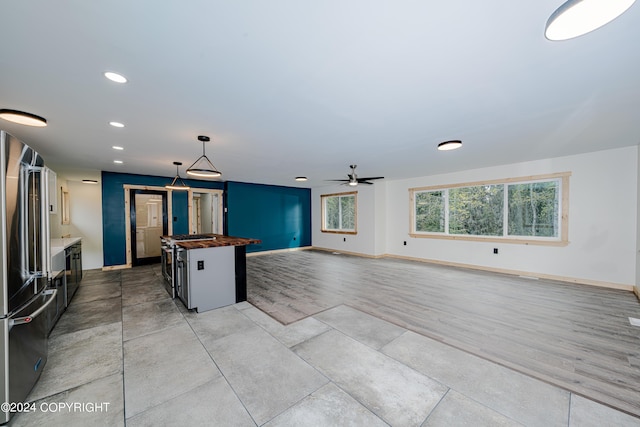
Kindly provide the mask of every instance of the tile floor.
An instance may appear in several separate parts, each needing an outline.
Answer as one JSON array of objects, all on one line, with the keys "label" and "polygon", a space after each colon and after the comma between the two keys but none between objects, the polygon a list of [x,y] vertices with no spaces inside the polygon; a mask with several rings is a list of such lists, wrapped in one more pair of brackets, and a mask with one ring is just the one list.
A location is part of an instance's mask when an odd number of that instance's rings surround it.
[{"label": "tile floor", "polygon": [[164,290],[158,266],[110,272],[88,271],[77,294],[51,335],[49,361],[28,400],[35,403],[36,411],[16,415],[9,424],[13,426],[200,426],[335,426],[451,426],[462,425],[485,426],[640,426],[640,419],[612,409],[342,305],[285,326],[246,302],[203,313],[188,312],[179,301],[172,301]]}]

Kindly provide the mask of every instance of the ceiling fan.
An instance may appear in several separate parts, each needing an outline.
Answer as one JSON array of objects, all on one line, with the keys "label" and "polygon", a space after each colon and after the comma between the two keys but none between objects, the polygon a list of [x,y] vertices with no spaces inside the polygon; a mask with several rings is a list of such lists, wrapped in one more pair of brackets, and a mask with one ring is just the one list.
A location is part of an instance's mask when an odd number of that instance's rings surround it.
[{"label": "ceiling fan", "polygon": [[343,186],[347,184],[351,186],[355,186],[359,184],[359,183],[371,185],[374,182],[368,182],[371,180],[382,179],[385,177],[373,177],[359,178],[355,171],[357,165],[350,165],[351,173],[347,175],[349,179],[329,180],[332,181],[337,181],[344,182]]}]

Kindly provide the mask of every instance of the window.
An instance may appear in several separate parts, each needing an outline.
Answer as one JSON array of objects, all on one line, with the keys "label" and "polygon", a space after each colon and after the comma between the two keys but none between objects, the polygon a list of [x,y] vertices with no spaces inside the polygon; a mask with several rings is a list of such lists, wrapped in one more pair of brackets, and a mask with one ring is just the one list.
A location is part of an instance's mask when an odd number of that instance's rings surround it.
[{"label": "window", "polygon": [[558,237],[559,182],[557,180],[508,185],[508,235],[513,236],[529,236]]},{"label": "window", "polygon": [[445,186],[418,188],[410,189],[411,211],[411,237],[417,237],[501,241],[513,243],[563,245],[568,244],[568,207],[569,173],[557,174]]},{"label": "window", "polygon": [[503,185],[483,185],[479,186],[455,188],[449,190],[449,234],[488,236],[501,236],[503,232]]},{"label": "window", "polygon": [[441,190],[439,191],[427,191],[416,193],[416,231],[421,232],[444,232],[445,222],[445,192]]},{"label": "window", "polygon": [[321,195],[322,223],[322,232],[328,232],[352,234],[357,234],[357,199],[356,201],[357,192],[351,192],[347,193]]}]

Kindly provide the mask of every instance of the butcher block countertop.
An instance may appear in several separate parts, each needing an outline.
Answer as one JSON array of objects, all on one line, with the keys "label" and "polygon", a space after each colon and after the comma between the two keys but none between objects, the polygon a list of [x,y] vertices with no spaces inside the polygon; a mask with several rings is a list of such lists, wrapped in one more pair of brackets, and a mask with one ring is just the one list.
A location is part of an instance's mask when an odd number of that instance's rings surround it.
[{"label": "butcher block countertop", "polygon": [[262,240],[256,239],[219,235],[215,235],[215,237],[203,240],[188,240],[176,241],[176,245],[185,249],[198,249],[228,246],[243,246],[253,244],[260,244]]}]

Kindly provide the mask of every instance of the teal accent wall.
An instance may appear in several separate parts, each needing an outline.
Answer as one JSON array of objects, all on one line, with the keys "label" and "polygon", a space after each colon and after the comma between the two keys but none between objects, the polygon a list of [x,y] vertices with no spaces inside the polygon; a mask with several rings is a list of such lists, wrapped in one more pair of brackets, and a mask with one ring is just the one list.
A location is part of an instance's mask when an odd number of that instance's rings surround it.
[{"label": "teal accent wall", "polygon": [[251,252],[311,246],[311,189],[236,182],[228,181],[226,185],[226,203],[227,211],[226,224],[228,235],[240,237],[256,238],[262,240],[262,244],[247,246],[247,252]]},{"label": "teal accent wall", "polygon": [[[126,244],[124,184],[162,187],[172,181],[173,177],[164,177],[108,172],[102,171],[103,251],[103,258],[104,266],[126,265]],[[173,234],[187,234],[189,225],[187,192],[172,191],[172,211],[173,218],[168,219],[173,222]],[[188,185],[195,188],[224,189],[224,183],[214,181],[184,180]]]},{"label": "teal accent wall", "polygon": [[[226,235],[261,239],[263,244],[247,246],[247,252],[311,246],[311,189],[233,182],[227,182],[192,180],[184,180],[190,187],[225,190],[223,201],[227,211],[224,219]],[[124,184],[162,187],[171,181],[173,177],[164,177],[108,172],[102,172],[103,249],[104,259],[104,266],[126,265],[126,246]],[[173,228],[173,234],[187,234],[189,225],[187,192],[174,191],[172,200]]]}]

